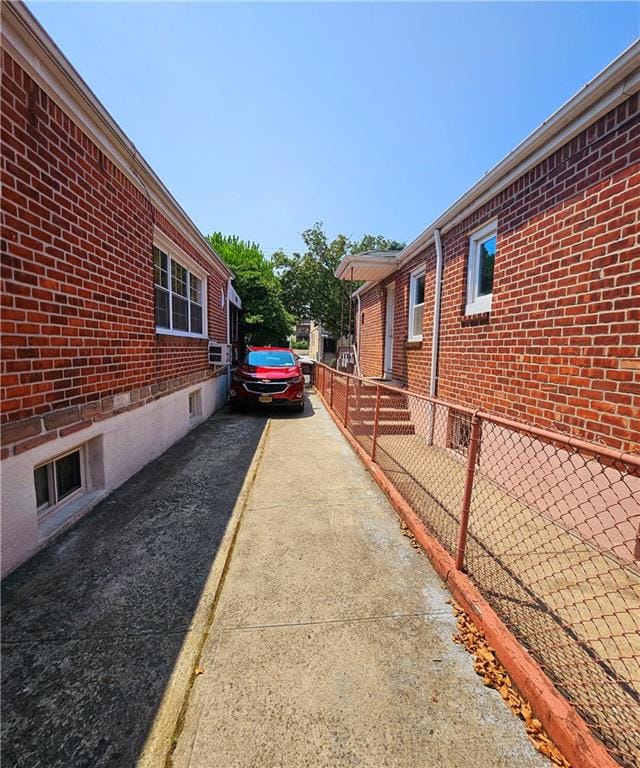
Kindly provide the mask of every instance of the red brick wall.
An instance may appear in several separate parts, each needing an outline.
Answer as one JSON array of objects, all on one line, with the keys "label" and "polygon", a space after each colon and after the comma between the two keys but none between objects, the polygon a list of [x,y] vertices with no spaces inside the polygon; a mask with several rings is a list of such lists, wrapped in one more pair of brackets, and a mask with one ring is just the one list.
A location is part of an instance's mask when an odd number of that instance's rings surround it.
[{"label": "red brick wall", "polygon": [[415,391],[428,393],[428,371],[427,366],[430,361],[431,351],[431,322],[434,301],[433,282],[427,273],[425,281],[425,296],[423,320],[423,341],[417,342],[408,340],[408,315],[411,273],[417,268],[424,264],[429,268],[436,262],[434,254],[427,252],[418,255],[405,264],[388,282],[393,279],[395,283],[394,348],[393,361],[393,377]]},{"label": "red brick wall", "polygon": [[[412,271],[425,262],[425,254],[419,254],[396,273],[362,295],[361,300],[362,308],[365,315],[365,327],[361,329],[361,346],[360,359],[362,374],[366,376],[381,376],[384,372],[384,345],[386,318],[387,286],[395,283],[393,362],[393,376],[396,381],[418,391],[424,391],[426,360],[430,361],[431,351],[431,337],[430,332],[434,298],[433,281],[429,282],[428,275],[425,287],[425,300],[423,342],[408,342],[408,312],[410,277]],[[435,251],[429,257],[427,270],[435,265]]]},{"label": "red brick wall", "polygon": [[[627,450],[640,450],[640,137],[640,112],[637,93],[507,188],[471,216],[443,235],[444,258],[439,396]],[[416,391],[427,392],[430,370],[434,272],[433,246],[396,274],[396,333],[394,375]],[[469,235],[478,227],[496,217],[498,222],[498,242],[491,314],[464,316]],[[409,271],[423,260],[427,263],[424,340],[417,348],[406,348]]]},{"label": "red brick wall", "polygon": [[379,378],[383,375],[383,356],[384,334],[385,300],[384,296],[380,300],[377,287],[361,296],[360,321],[360,366],[362,375]]},{"label": "red brick wall", "polygon": [[225,282],[189,243],[153,207],[147,199],[31,79],[3,51],[2,106],[2,422],[20,420],[70,406],[80,406],[112,395],[139,389],[164,382],[201,378],[214,374],[207,363],[207,341],[155,334],[152,256],[153,226],[159,227],[208,273],[209,335],[226,340],[225,310],[221,308],[220,292]]}]

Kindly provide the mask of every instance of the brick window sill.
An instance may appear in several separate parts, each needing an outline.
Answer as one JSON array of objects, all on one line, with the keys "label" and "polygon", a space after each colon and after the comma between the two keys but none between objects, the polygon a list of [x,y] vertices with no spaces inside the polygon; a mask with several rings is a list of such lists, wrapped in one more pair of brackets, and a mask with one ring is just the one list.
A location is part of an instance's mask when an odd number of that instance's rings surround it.
[{"label": "brick window sill", "polygon": [[491,313],[489,310],[488,312],[478,313],[470,315],[464,315],[462,318],[462,326],[467,327],[483,325],[489,324],[491,317]]},{"label": "brick window sill", "polygon": [[416,349],[421,349],[423,344],[424,343],[420,340],[416,340],[418,341],[406,341],[405,344],[405,349],[409,350]]}]

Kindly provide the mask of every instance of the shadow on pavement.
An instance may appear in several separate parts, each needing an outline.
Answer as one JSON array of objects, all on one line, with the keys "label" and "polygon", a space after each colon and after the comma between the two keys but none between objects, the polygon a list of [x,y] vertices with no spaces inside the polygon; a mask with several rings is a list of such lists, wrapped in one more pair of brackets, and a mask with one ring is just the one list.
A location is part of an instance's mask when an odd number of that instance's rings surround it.
[{"label": "shadow on pavement", "polygon": [[67,768],[134,765],[145,743],[247,471],[270,414],[249,414],[239,418],[224,411],[211,417],[119,488],[76,526],[11,575],[2,584],[2,765],[24,768],[63,766]]},{"label": "shadow on pavement", "polygon": [[308,418],[314,416],[314,408],[309,398],[309,390],[306,390],[305,395],[304,411],[299,411],[288,406],[273,404],[268,404],[248,403],[240,407],[236,407],[233,413],[237,413],[241,416],[245,414],[260,415],[277,419],[283,419]]}]

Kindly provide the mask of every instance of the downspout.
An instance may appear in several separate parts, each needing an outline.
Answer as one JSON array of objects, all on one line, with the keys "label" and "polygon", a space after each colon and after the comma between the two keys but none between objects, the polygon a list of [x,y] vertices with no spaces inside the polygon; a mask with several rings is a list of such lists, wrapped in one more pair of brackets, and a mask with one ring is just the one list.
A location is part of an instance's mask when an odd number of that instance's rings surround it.
[{"label": "downspout", "polygon": [[[440,229],[434,229],[434,239],[436,251],[436,264],[434,294],[434,305],[432,327],[432,348],[429,395],[436,398],[438,389],[438,375],[440,328],[443,257]],[[435,428],[436,406],[431,402],[431,420],[428,438],[428,444],[433,445]]]},{"label": "downspout", "polygon": [[[349,346],[353,345],[352,324],[353,300],[352,294],[349,297],[349,305],[348,326],[348,330]],[[353,265],[351,268],[351,283],[353,283]],[[352,285],[349,287],[352,288]]]},{"label": "downspout", "polygon": [[227,391],[229,392],[231,385],[231,352],[232,354],[231,345],[231,307],[230,296],[232,279],[230,276],[227,280],[227,294],[226,298],[227,306],[227,352],[230,358],[227,367]]},{"label": "downspout", "polygon": [[356,368],[358,376],[361,376],[360,369],[360,361],[359,357],[360,349],[361,318],[361,298],[360,294],[357,294],[357,309],[356,332]]},{"label": "downspout", "polygon": [[434,239],[436,251],[436,265],[434,295],[434,306],[432,328],[432,346],[431,369],[429,395],[434,398],[437,394],[440,328],[441,297],[443,258],[440,230],[436,229],[434,232]]}]

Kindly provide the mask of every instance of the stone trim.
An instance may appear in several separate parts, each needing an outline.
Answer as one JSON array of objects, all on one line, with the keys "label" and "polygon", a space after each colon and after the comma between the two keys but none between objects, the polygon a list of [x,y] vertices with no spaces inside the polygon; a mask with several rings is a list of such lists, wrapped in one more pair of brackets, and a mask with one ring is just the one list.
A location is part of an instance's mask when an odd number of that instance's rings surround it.
[{"label": "stone trim", "polygon": [[95,422],[102,421],[122,413],[133,410],[192,385],[223,375],[227,369],[223,367],[214,370],[206,369],[132,390],[128,392],[107,395],[99,399],[80,405],[56,409],[46,414],[4,424],[0,430],[1,444],[0,459],[4,459],[24,452],[44,443],[83,429]]}]

